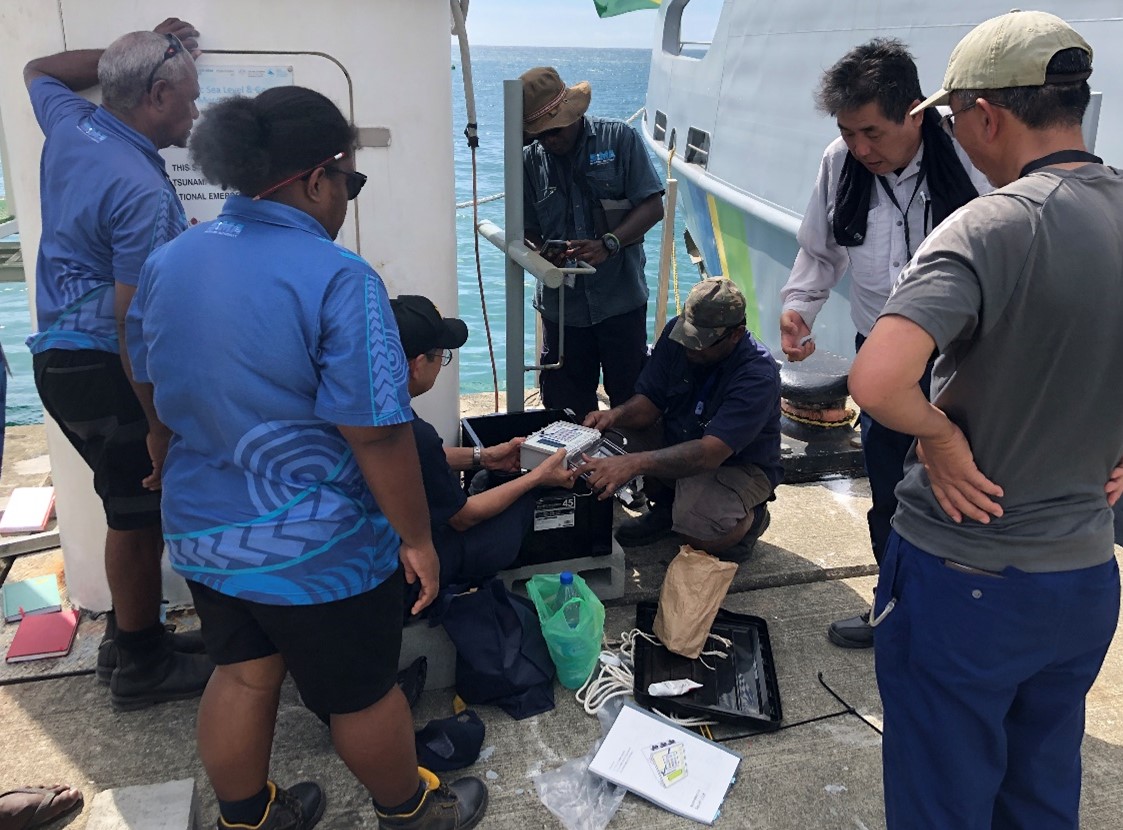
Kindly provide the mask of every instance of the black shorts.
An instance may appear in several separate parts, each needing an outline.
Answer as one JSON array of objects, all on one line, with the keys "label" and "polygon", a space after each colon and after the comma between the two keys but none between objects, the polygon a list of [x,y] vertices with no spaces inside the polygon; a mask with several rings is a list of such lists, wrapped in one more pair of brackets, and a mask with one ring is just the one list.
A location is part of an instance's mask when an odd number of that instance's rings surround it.
[{"label": "black shorts", "polygon": [[401,647],[404,577],[400,568],[384,582],[368,592],[334,602],[311,605],[266,605],[226,595],[192,580],[187,580],[202,627],[202,635],[208,655],[218,665],[231,665],[280,653],[308,709],[323,715],[358,712],[377,702],[395,686]]},{"label": "black shorts", "polygon": [[147,445],[148,424],[143,410],[124,371],[119,355],[105,351],[52,349],[33,355],[33,364],[36,387],[47,412],[59,425],[63,433],[93,471],[94,489],[102,501],[108,526],[116,530],[134,530],[160,526],[160,492],[145,489],[141,481],[153,471]]}]

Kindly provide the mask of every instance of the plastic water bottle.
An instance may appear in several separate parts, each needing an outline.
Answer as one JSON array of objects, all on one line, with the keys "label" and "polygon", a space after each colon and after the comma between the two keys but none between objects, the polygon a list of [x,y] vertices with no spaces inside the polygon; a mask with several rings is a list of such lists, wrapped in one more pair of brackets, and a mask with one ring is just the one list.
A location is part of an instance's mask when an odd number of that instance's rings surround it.
[{"label": "plastic water bottle", "polygon": [[572,572],[564,571],[559,576],[560,585],[556,599],[556,605],[558,609],[562,609],[565,620],[571,629],[577,629],[580,619],[580,604],[565,605],[569,600],[579,596],[574,581]]}]

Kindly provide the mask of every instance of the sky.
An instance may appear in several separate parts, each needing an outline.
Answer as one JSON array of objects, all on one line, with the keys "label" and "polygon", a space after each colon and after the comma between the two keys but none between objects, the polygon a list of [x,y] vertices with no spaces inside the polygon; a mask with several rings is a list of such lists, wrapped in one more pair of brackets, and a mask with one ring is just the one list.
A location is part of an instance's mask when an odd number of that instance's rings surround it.
[{"label": "sky", "polygon": [[[654,34],[659,12],[655,10],[638,11],[604,19],[597,18],[593,0],[470,0],[467,22],[469,41],[476,45],[626,47],[650,49],[654,41]],[[723,0],[692,0],[683,13],[683,39],[710,41]]]}]

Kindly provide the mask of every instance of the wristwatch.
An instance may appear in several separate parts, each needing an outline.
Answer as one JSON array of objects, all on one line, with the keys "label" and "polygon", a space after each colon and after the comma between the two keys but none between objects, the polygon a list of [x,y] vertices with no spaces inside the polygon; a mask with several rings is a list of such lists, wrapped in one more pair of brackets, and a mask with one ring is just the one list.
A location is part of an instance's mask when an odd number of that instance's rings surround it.
[{"label": "wristwatch", "polygon": [[611,232],[603,235],[601,238],[602,243],[605,247],[608,253],[609,257],[615,256],[619,251],[621,247],[621,241]]},{"label": "wristwatch", "polygon": [[478,467],[482,466],[482,451],[480,445],[475,445],[472,449],[472,462],[474,467]]}]

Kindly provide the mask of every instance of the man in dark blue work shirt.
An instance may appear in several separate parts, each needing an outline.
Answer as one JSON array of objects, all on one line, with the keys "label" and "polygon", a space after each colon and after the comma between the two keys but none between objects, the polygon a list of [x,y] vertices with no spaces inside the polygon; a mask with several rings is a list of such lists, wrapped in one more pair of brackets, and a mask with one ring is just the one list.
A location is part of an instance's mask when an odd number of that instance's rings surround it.
[{"label": "man in dark blue work shirt", "polygon": [[584,424],[598,429],[649,430],[662,418],[662,448],[589,461],[582,469],[592,488],[601,490],[604,499],[639,474],[644,476],[651,509],[646,514],[621,524],[615,536],[624,547],[647,544],[674,532],[697,549],[737,562],[746,559],[769,522],[766,503],[783,477],[780,456],[780,377],[775,359],[745,328],[745,297],[730,280],[712,277],[697,284],[688,296],[683,315],[669,322],[637,384],[637,394],[621,406],[589,414]]},{"label": "man in dark blue work shirt", "polygon": [[[596,274],[571,276],[562,290],[536,286],[535,305],[543,319],[542,364],[564,364],[541,373],[542,398],[548,408],[571,408],[580,419],[598,407],[596,394],[602,368],[605,388],[614,407],[631,397],[645,357],[647,340],[646,313],[648,290],[644,274],[643,235],[663,218],[662,185],[638,134],[624,122],[586,116],[592,90],[586,81],[567,88],[554,68],[540,67],[524,72],[524,131],[535,140],[524,148],[524,222],[527,242],[540,250],[545,240],[563,240],[565,245],[542,253],[557,265],[579,261],[595,267]],[[565,300],[565,354],[559,357],[559,296]]]}]

